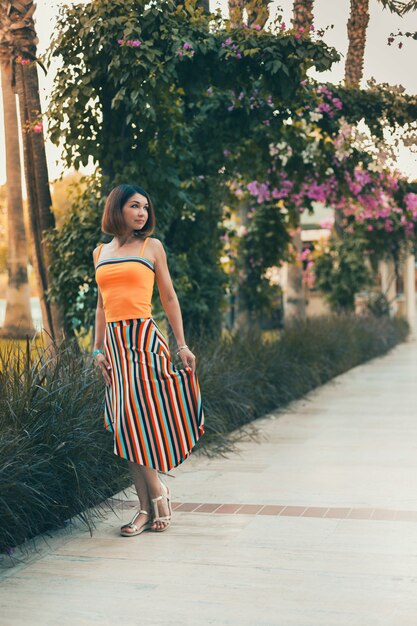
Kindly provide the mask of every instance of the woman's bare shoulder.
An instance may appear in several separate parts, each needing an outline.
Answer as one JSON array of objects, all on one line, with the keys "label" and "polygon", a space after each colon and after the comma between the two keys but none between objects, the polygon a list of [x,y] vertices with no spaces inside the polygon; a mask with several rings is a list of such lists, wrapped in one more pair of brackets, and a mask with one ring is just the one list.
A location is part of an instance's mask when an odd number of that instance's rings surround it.
[{"label": "woman's bare shoulder", "polygon": [[149,237],[149,241],[152,246],[156,252],[157,251],[165,248],[161,240],[157,238],[153,237]]},{"label": "woman's bare shoulder", "polygon": [[97,256],[101,250],[101,249],[105,249],[106,245],[105,243],[101,243],[97,246],[95,247],[92,253],[93,258],[94,262],[95,260],[97,257]]}]

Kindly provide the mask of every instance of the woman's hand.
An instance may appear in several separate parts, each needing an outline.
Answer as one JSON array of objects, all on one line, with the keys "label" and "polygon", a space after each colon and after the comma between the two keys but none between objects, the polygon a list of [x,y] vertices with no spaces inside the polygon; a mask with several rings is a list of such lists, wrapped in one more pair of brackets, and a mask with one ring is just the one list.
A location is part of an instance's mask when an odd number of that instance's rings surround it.
[{"label": "woman's hand", "polygon": [[97,365],[101,370],[107,385],[111,384],[111,379],[109,375],[108,370],[110,371],[111,370],[111,366],[109,362],[107,360],[104,354],[100,353],[98,353],[95,357],[95,361]]},{"label": "woman's hand", "polygon": [[183,363],[187,368],[187,366],[191,367],[193,374],[195,371],[195,364],[196,358],[195,356],[189,348],[183,348],[179,353],[179,355]]}]

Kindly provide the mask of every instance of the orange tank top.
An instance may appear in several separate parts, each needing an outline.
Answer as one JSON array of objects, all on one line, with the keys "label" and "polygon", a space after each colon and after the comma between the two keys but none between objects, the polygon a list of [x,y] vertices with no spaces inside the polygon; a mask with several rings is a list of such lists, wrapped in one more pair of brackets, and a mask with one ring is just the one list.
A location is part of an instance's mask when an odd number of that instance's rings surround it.
[{"label": "orange tank top", "polygon": [[143,257],[143,252],[148,240],[146,237],[138,256],[115,257],[99,260],[102,244],[100,244],[95,256],[95,277],[102,296],[106,322],[138,318],[148,318],[152,316],[152,297],[154,284],[155,270],[154,265],[150,260]]}]

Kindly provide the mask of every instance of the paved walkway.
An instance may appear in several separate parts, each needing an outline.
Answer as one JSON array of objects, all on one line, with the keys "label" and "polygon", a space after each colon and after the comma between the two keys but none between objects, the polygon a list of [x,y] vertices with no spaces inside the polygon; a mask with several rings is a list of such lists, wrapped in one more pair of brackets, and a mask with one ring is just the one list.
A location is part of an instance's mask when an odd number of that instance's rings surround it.
[{"label": "paved walkway", "polygon": [[417,342],[409,342],[394,349],[390,354],[354,369],[293,404],[285,413],[271,415],[258,421],[262,441],[239,443],[239,454],[214,460],[195,455],[174,471],[175,479],[168,478],[176,505],[172,527],[164,534],[145,533],[132,539],[119,536],[119,527],[131,517],[135,503],[133,488],[115,496],[116,511],[100,521],[92,537],[85,529],[54,532],[30,563],[3,570],[0,588],[1,626],[48,626],[135,625],[322,626],[415,626],[417,622]]}]

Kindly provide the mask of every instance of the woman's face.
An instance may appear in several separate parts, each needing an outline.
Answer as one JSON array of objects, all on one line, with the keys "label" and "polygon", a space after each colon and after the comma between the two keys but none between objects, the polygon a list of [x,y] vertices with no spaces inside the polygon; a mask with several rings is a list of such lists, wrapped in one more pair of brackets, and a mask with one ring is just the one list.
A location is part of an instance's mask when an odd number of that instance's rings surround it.
[{"label": "woman's face", "polygon": [[134,193],[127,201],[122,208],[122,213],[128,229],[142,229],[144,226],[148,218],[148,209],[149,207],[147,198],[143,195],[139,193]]}]

